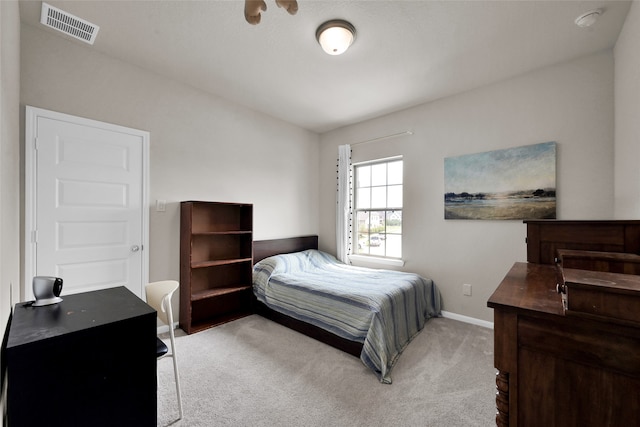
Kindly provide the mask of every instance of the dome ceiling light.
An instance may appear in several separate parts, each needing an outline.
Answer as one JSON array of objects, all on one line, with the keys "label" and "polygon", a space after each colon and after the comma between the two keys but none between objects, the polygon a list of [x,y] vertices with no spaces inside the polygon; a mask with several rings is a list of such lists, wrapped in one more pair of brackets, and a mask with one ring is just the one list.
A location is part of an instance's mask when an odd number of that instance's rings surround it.
[{"label": "dome ceiling light", "polygon": [[575,20],[575,24],[580,27],[583,28],[591,27],[598,19],[603,12],[603,9],[595,9],[587,12],[581,15]]},{"label": "dome ceiling light", "polygon": [[343,53],[348,49],[355,39],[356,33],[355,27],[349,22],[342,20],[330,20],[320,25],[316,32],[316,39],[326,53],[333,55],[339,55]]}]

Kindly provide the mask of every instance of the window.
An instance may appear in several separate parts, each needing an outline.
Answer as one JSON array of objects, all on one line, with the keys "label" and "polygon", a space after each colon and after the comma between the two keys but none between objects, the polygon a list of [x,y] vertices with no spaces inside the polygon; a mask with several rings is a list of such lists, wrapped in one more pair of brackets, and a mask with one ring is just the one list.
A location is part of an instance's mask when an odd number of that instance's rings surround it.
[{"label": "window", "polygon": [[393,258],[402,258],[402,217],[403,195],[403,160],[398,158],[384,160],[354,165],[355,181],[355,218],[356,224],[354,237],[357,243],[354,247],[354,254]]}]

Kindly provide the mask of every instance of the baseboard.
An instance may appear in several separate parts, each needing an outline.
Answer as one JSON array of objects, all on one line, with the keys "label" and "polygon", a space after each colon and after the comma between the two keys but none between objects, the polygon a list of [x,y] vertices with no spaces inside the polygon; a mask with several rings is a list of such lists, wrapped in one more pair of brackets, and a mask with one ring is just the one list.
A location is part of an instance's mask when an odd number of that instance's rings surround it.
[{"label": "baseboard", "polygon": [[[494,327],[493,322],[491,322],[471,317],[462,315],[455,313],[442,310],[441,313],[443,318],[448,318],[459,321],[472,324],[483,327],[491,329]],[[169,327],[166,325],[162,325],[157,327],[157,334],[160,334],[169,332]],[[179,323],[174,321],[174,329],[179,328]]]},{"label": "baseboard", "polygon": [[495,328],[493,322],[491,322],[471,317],[462,315],[455,313],[444,311],[441,311],[443,317],[459,321],[476,325],[491,329]]}]

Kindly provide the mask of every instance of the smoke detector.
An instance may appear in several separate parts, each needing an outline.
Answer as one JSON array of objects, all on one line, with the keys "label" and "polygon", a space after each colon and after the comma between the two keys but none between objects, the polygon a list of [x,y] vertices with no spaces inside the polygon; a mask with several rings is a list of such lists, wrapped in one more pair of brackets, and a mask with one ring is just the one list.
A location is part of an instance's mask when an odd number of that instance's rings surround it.
[{"label": "smoke detector", "polygon": [[92,45],[94,42],[100,27],[69,13],[43,2],[42,5],[40,22],[46,26],[52,28],[77,39],[83,41]]},{"label": "smoke detector", "polygon": [[603,9],[595,9],[587,12],[581,15],[575,20],[575,24],[580,27],[584,28],[592,26],[598,19],[603,12]]}]

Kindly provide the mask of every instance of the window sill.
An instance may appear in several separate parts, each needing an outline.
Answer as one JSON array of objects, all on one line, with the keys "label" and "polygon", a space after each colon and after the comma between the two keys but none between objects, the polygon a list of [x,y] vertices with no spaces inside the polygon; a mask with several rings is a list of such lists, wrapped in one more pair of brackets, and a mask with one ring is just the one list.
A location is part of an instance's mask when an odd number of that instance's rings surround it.
[{"label": "window sill", "polygon": [[372,256],[352,254],[348,256],[351,261],[355,261],[365,263],[391,266],[400,267],[404,266],[404,261],[401,259],[384,258]]}]

